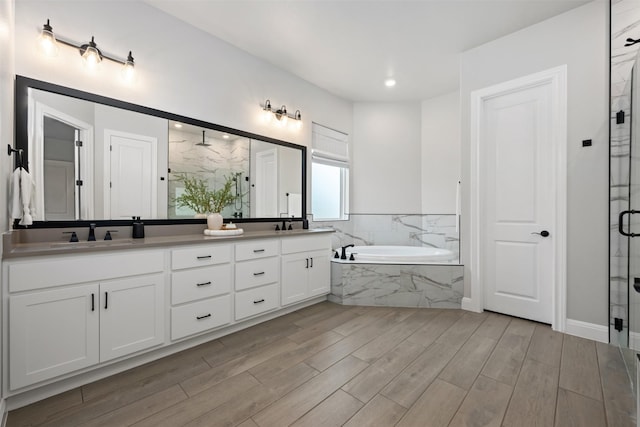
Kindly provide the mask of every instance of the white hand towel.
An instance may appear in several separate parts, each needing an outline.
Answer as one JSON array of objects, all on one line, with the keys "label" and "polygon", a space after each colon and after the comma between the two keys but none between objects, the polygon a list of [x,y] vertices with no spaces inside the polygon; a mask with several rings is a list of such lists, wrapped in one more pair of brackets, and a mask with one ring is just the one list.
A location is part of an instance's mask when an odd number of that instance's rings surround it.
[{"label": "white hand towel", "polygon": [[22,225],[32,225],[33,221],[31,204],[32,206],[32,196],[34,192],[34,184],[29,173],[23,168],[19,168],[20,170],[20,196],[22,207],[22,218],[19,224]]},{"label": "white hand towel", "polygon": [[20,168],[18,168],[11,174],[10,197],[10,217],[13,219],[20,219],[22,215],[23,208],[20,199]]}]

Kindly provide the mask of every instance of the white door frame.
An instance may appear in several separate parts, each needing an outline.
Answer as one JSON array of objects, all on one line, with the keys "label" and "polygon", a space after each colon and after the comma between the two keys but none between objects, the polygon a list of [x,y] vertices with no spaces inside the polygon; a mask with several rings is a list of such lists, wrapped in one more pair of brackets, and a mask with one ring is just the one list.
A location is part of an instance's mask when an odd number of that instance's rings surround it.
[{"label": "white door frame", "polygon": [[470,249],[469,269],[471,273],[470,282],[470,298],[463,298],[463,308],[482,313],[484,306],[484,289],[482,281],[482,260],[481,251],[484,234],[481,226],[483,217],[481,198],[484,188],[484,183],[480,174],[481,126],[484,110],[484,101],[514,91],[547,84],[551,84],[551,116],[553,121],[551,127],[553,160],[549,163],[556,189],[554,220],[550,227],[554,231],[553,238],[555,256],[553,262],[552,311],[553,315],[552,328],[557,331],[564,331],[566,323],[566,214],[567,194],[566,190],[567,170],[567,65],[557,67],[472,92],[470,106],[470,141],[471,145],[470,164]]}]

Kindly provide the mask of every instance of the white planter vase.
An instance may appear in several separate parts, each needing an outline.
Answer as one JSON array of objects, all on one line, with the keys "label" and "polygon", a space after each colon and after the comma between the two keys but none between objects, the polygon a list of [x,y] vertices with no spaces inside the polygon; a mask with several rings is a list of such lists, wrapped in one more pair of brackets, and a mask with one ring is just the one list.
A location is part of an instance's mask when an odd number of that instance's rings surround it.
[{"label": "white planter vase", "polygon": [[220,230],[223,224],[223,218],[221,214],[219,213],[212,213],[207,216],[207,228],[210,230]]}]

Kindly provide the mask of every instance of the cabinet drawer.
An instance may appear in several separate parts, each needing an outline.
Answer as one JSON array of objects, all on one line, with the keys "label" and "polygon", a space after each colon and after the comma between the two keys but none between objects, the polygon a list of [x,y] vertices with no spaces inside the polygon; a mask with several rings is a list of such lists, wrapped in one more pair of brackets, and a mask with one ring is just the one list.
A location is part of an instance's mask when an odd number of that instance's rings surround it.
[{"label": "cabinet drawer", "polygon": [[235,257],[236,261],[241,261],[274,256],[278,254],[278,242],[275,238],[270,240],[258,240],[250,242],[236,244],[235,251]]},{"label": "cabinet drawer", "polygon": [[100,281],[101,280],[159,272],[164,271],[164,253],[160,251],[128,252],[104,255],[85,255],[52,257],[45,260],[28,260],[12,261],[8,266],[10,292],[16,292],[39,289],[50,287]]},{"label": "cabinet drawer", "polygon": [[252,316],[269,311],[278,307],[278,283],[235,293],[235,319],[238,320]]},{"label": "cabinet drawer", "polygon": [[171,260],[172,270],[180,269],[227,263],[231,261],[231,245],[203,245],[202,246],[172,250]]},{"label": "cabinet drawer", "polygon": [[171,303],[175,305],[224,294],[230,292],[231,288],[231,264],[220,265],[184,270],[172,273],[171,288]]},{"label": "cabinet drawer", "polygon": [[222,296],[192,303],[178,307],[171,308],[171,339],[174,340],[190,335],[209,330],[229,323],[231,319],[231,304],[229,295]]},{"label": "cabinet drawer", "polygon": [[271,283],[278,282],[279,278],[279,274],[278,257],[273,257],[269,258],[243,262],[235,264],[235,289],[240,290],[247,289]]},{"label": "cabinet drawer", "polygon": [[282,254],[286,254],[300,252],[325,249],[329,252],[331,245],[330,237],[327,233],[322,235],[312,236],[294,237],[282,238]]}]

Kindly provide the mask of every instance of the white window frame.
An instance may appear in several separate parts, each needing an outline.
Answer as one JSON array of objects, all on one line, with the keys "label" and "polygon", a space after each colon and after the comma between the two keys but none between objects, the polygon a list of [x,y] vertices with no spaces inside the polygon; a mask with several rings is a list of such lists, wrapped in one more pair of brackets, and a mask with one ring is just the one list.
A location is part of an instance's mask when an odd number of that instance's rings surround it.
[{"label": "white window frame", "polygon": [[[311,212],[313,216],[313,221],[343,221],[348,220],[349,194],[349,173],[350,165],[348,151],[348,135],[313,122],[311,159],[312,163],[311,172],[312,191],[311,192]],[[314,209],[313,184],[313,164],[321,164],[340,168],[340,213],[339,217],[324,218],[316,216]]]}]

